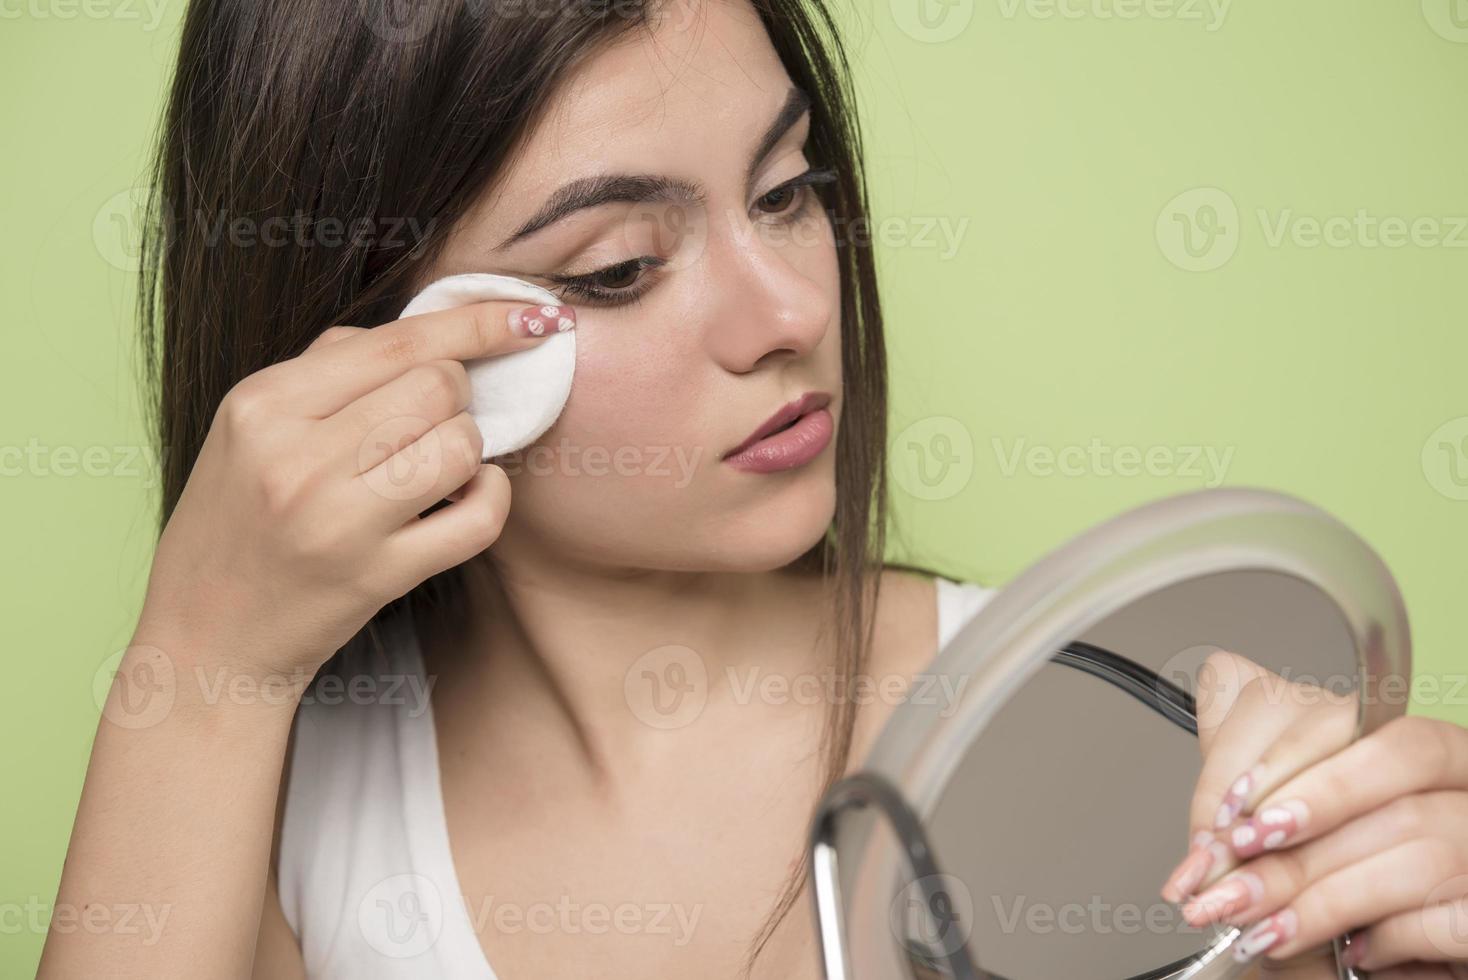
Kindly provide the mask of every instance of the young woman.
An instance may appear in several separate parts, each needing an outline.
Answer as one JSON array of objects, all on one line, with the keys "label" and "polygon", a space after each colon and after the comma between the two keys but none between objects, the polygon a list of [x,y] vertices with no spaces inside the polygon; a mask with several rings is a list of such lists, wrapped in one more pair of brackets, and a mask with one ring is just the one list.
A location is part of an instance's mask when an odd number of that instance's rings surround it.
[{"label": "young woman", "polygon": [[[822,789],[863,752],[913,676],[990,593],[981,586],[884,564],[886,363],[846,63],[816,0],[509,0],[415,5],[296,0],[190,5],[157,164],[159,228],[149,242],[143,309],[166,462],[162,531],[141,616],[98,732],[57,905],[134,902],[163,923],[155,942],[122,931],[52,931],[42,977],[815,977],[819,971],[800,862],[809,814]],[[501,272],[553,288],[578,339],[575,384],[563,415],[532,452],[482,463],[463,362],[540,344],[519,304],[493,302],[397,320],[406,300],[433,278],[464,271]],[[1319,937],[1395,913],[1381,908],[1308,922]],[[1443,814],[1422,829],[1462,845]],[[1403,938],[1401,959],[1432,958]]]}]

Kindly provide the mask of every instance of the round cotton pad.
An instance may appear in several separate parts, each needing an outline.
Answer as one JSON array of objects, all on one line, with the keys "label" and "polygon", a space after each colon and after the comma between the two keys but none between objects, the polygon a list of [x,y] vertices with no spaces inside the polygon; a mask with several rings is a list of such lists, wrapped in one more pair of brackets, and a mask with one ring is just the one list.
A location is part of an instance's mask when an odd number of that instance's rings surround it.
[{"label": "round cotton pad", "polygon": [[[525,448],[551,427],[564,407],[571,388],[575,363],[575,329],[551,334],[524,350],[465,362],[472,389],[469,411],[483,435],[484,459]],[[483,273],[468,273],[446,277],[431,283],[410,301],[399,316],[406,317],[491,300],[519,301],[529,304],[562,305],[561,299],[542,287],[510,277]]]}]

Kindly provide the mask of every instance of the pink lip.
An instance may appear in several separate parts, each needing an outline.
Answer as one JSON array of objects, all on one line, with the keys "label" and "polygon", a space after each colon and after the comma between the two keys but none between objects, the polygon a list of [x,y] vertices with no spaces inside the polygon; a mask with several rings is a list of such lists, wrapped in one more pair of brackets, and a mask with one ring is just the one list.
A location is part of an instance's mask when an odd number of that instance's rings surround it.
[{"label": "pink lip", "polygon": [[781,408],[740,444],[724,455],[724,460],[737,468],[753,472],[774,472],[800,466],[819,455],[829,443],[834,431],[834,420],[826,407],[830,401],[829,394],[822,392],[808,392],[800,398]]}]

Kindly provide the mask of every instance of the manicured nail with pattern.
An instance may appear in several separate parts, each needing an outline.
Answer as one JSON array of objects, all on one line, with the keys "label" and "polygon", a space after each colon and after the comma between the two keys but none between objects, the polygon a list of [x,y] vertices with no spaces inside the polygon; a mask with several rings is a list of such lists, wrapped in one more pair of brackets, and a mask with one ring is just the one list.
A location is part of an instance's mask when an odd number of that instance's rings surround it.
[{"label": "manicured nail with pattern", "polygon": [[572,329],[575,325],[575,313],[573,307],[553,305],[531,306],[514,309],[508,315],[508,323],[513,333],[519,336],[542,336],[549,333],[562,332]]},{"label": "manicured nail with pattern", "polygon": [[1214,822],[1215,829],[1221,829],[1233,821],[1242,810],[1250,793],[1259,783],[1262,767],[1255,765],[1234,781],[1225,795],[1216,812]]},{"label": "manicured nail with pattern", "polygon": [[1170,901],[1179,901],[1196,889],[1213,862],[1214,856],[1208,845],[1213,841],[1213,835],[1201,831],[1193,840],[1192,845],[1187,855],[1176,867],[1164,885],[1161,893],[1163,897]]},{"label": "manicured nail with pattern", "polygon": [[1308,806],[1301,800],[1291,800],[1263,808],[1246,822],[1234,828],[1230,837],[1230,843],[1236,855],[1241,858],[1250,858],[1266,850],[1273,850],[1283,846],[1293,839],[1308,819]]},{"label": "manicured nail with pattern", "polygon": [[1296,933],[1298,926],[1297,914],[1291,909],[1284,909],[1260,921],[1243,933],[1234,943],[1233,958],[1239,962],[1248,962],[1292,938]]},{"label": "manicured nail with pattern", "polygon": [[1237,916],[1263,899],[1264,889],[1262,879],[1251,872],[1239,871],[1225,877],[1183,907],[1184,918],[1190,925],[1199,926]]}]

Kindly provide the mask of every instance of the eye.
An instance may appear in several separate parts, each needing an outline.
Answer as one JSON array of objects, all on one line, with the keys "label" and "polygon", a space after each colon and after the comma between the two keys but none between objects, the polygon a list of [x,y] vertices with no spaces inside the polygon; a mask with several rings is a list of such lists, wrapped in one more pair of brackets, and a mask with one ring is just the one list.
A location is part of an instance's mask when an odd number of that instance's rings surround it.
[{"label": "eye", "polygon": [[760,198],[758,204],[767,213],[779,213],[783,211],[789,206],[789,202],[796,198],[799,188],[791,184],[785,184]]},{"label": "eye", "polygon": [[649,277],[644,274],[646,270],[657,268],[665,264],[666,260],[653,256],[641,256],[583,274],[554,275],[546,277],[561,285],[563,295],[610,305],[621,305],[633,302],[650,288]]},{"label": "eye", "polygon": [[833,169],[810,169],[771,190],[757,200],[756,207],[764,214],[772,216],[798,212],[815,197],[812,189],[817,185],[829,184],[837,180],[837,172]]}]

